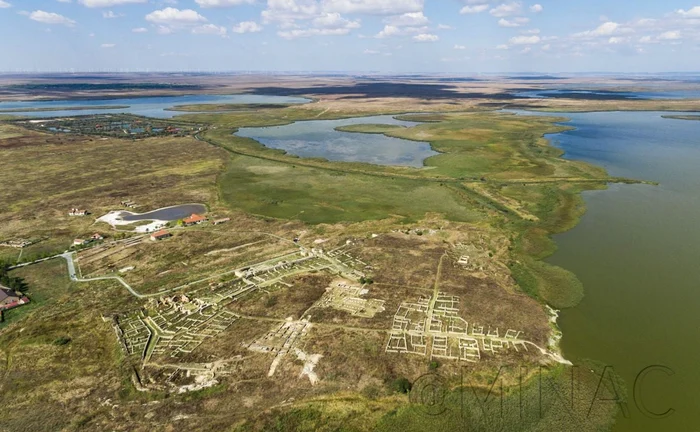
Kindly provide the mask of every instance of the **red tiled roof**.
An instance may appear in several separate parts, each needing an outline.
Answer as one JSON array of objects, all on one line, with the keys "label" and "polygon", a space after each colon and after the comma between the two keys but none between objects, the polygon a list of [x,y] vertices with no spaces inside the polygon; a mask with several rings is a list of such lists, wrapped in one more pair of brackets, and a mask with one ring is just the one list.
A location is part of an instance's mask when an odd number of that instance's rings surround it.
[{"label": "red tiled roof", "polygon": [[184,219],[183,222],[187,224],[201,222],[206,220],[207,219],[203,216],[195,214],[193,214],[189,217]]},{"label": "red tiled roof", "polygon": [[152,237],[158,238],[159,237],[167,236],[171,235],[168,231],[164,230],[161,230],[157,232],[152,234]]}]

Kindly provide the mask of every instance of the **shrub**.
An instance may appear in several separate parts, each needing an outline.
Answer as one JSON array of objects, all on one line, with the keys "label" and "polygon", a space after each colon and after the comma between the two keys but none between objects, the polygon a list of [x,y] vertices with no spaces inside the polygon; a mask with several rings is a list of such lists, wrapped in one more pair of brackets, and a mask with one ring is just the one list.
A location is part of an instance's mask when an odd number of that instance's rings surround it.
[{"label": "shrub", "polygon": [[403,377],[397,379],[392,382],[391,387],[394,392],[405,394],[409,393],[412,387],[411,382],[407,378]]}]

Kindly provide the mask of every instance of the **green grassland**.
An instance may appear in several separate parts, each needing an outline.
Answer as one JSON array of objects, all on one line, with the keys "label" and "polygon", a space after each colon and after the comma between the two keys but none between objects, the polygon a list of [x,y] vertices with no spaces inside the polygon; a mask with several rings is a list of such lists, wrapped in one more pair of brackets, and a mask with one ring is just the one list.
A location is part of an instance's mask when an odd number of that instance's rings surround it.
[{"label": "green grassland", "polygon": [[449,188],[434,182],[425,182],[408,178],[375,176],[316,169],[302,165],[298,166],[245,156],[234,156],[220,182],[222,200],[232,206],[253,214],[282,219],[297,219],[310,223],[356,222],[397,216],[407,222],[422,219],[428,213],[438,213],[456,221],[478,221],[482,216],[468,203],[460,201]]}]

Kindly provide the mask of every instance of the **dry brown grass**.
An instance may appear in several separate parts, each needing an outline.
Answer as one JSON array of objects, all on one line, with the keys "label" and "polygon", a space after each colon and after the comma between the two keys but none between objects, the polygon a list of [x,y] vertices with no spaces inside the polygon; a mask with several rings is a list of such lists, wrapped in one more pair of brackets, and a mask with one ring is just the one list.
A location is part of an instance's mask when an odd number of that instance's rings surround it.
[{"label": "dry brown grass", "polygon": [[[25,251],[28,255],[48,249],[63,250],[71,244],[73,238],[89,234],[100,229],[92,226],[94,219],[111,210],[118,209],[120,200],[128,197],[141,205],[140,211],[181,203],[195,202],[216,203],[215,181],[218,173],[223,169],[227,157],[224,152],[190,138],[158,138],[134,141],[126,140],[54,135],[22,130],[22,136],[0,138],[0,157],[4,162],[0,175],[0,202],[6,203],[0,210],[0,239],[17,237],[30,238],[48,237],[47,241]],[[73,206],[88,209],[92,214],[86,217],[69,217],[68,212]]]}]

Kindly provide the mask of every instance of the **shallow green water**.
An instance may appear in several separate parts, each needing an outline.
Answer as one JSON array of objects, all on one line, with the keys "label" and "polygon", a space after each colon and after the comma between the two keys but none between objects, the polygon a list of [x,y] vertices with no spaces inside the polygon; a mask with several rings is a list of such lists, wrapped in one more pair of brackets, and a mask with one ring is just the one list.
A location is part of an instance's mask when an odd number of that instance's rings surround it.
[{"label": "shallow green water", "polygon": [[[587,210],[579,225],[570,231],[554,237],[559,249],[548,261],[573,271],[585,285],[585,298],[576,308],[562,311],[559,322],[564,335],[562,345],[565,356],[575,363],[584,358],[595,359],[613,367],[627,381],[629,416],[618,418],[615,431],[700,431],[700,247],[700,122],[660,118],[662,113],[638,112],[634,113],[608,113],[562,114],[578,129],[549,137],[573,159],[582,159],[607,168],[611,174],[659,181],[661,186],[613,185],[607,190],[584,193]],[[633,395],[633,384],[641,371],[652,365],[664,365],[675,373],[670,377],[658,368],[639,383],[636,401]],[[663,413],[669,409],[675,410],[669,417],[658,419],[642,412]]]}]

